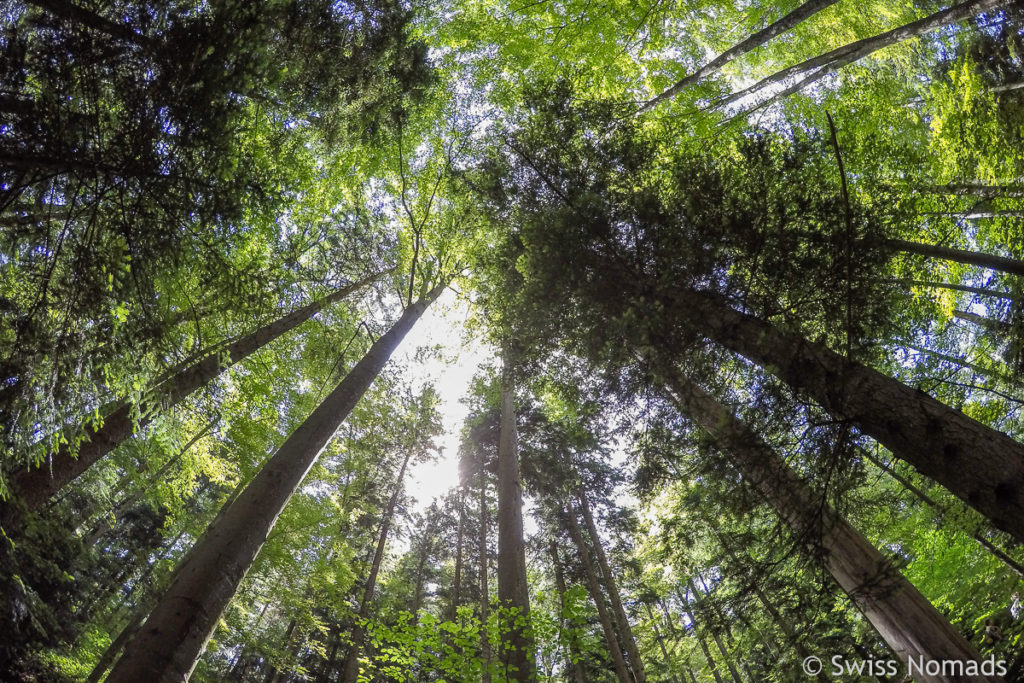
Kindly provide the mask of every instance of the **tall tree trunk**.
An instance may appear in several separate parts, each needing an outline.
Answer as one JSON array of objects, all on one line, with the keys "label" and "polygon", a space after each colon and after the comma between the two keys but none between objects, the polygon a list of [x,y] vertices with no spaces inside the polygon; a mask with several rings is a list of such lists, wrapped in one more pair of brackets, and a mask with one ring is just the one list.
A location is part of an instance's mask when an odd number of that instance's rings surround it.
[{"label": "tall tree trunk", "polygon": [[799,79],[757,106],[761,107],[783,98],[808,86],[843,67],[882,49],[908,39],[921,36],[937,28],[967,19],[979,13],[1008,4],[1008,0],[967,0],[951,7],[884,33],[853,42],[779,71],[742,90],[735,92],[715,104],[720,108],[771,86],[784,83],[794,78]]},{"label": "tall tree trunk", "polygon": [[883,241],[883,245],[894,250],[976,266],[1016,275],[1024,275],[1024,261],[1011,258],[942,246],[895,239],[888,239]]},{"label": "tall tree trunk", "polygon": [[[690,625],[697,640],[716,683],[724,683],[719,673],[715,660],[712,655],[705,639],[700,629],[698,629],[694,614],[690,605],[686,597],[680,592],[676,592],[680,602],[690,621]],[[693,676],[691,671],[691,677]]]},{"label": "tall tree trunk", "polygon": [[[557,542],[553,538],[549,544],[549,552],[551,556],[556,586],[559,598],[559,615],[558,624],[560,641],[565,633],[565,596],[567,590],[562,567],[559,555]],[[565,637],[570,660],[567,667],[572,669],[575,683],[587,683],[587,677],[576,637],[571,633]]]},{"label": "tall tree trunk", "polygon": [[95,665],[85,683],[99,683],[124,645],[137,631],[147,616],[149,609],[147,604],[141,604],[136,609],[128,623],[124,626],[117,637],[111,642]]},{"label": "tall tree trunk", "polygon": [[[945,518],[949,512],[949,508],[935,500],[907,478],[903,476],[867,451],[862,451],[864,457],[870,461],[922,501],[934,509],[941,517]],[[1024,566],[1012,558],[977,531],[968,531],[969,535],[1022,579],[1024,579]]]},{"label": "tall tree trunk", "polygon": [[217,519],[204,539],[196,544],[182,563],[171,585],[150,616],[145,627],[129,643],[108,679],[109,683],[130,683],[144,680],[160,683],[187,679],[199,658],[220,617],[287,503],[324,448],[383,368],[398,345],[445,286],[440,284],[421,300],[407,307],[389,331],[380,337],[336,388],[288,438],[243,491]]},{"label": "tall tree trunk", "polygon": [[629,658],[629,664],[636,683],[645,683],[646,675],[639,651],[613,575],[609,561],[601,543],[601,538],[598,532],[585,492],[581,487],[577,492],[577,496],[585,523],[593,544],[595,552],[613,610],[613,615],[620,635]]},{"label": "tall tree trunk", "polygon": [[578,550],[583,567],[589,593],[595,604],[619,683],[632,683],[632,679],[622,653],[612,621],[608,612],[589,548],[587,546],[577,520],[575,509],[570,505],[563,514],[566,522],[566,528]]},{"label": "tall tree trunk", "polygon": [[952,315],[958,319],[968,322],[983,328],[997,335],[1007,335],[1010,331],[1010,325],[1000,320],[995,319],[983,316],[969,311],[955,310]]},{"label": "tall tree trunk", "polygon": [[822,345],[782,330],[754,316],[735,310],[717,298],[690,290],[674,289],[671,304],[684,310],[687,316],[706,336],[765,368],[795,389],[808,395],[833,415],[844,419],[959,497],[1017,540],[1024,540],[1024,446],[1009,437],[926,395],[855,361],[841,356]]},{"label": "tall tree trunk", "polygon": [[920,346],[904,342],[897,341],[896,343],[922,354],[929,355],[933,357],[972,371],[981,376],[1001,381],[1012,386],[1020,387],[1021,383],[1014,378],[1000,373],[964,359],[959,358]]},{"label": "tall tree trunk", "polygon": [[[884,556],[829,506],[821,502],[768,444],[707,392],[675,371],[667,370],[664,379],[684,413],[711,436],[717,447],[792,529],[797,539],[808,539],[810,551],[820,558],[829,572],[906,667],[910,659],[980,661],[978,653],[910,582],[905,579]],[[944,681],[949,679],[922,674],[922,681]],[[994,681],[998,678],[976,677],[973,681]]]},{"label": "tall tree trunk", "polygon": [[364,620],[368,617],[375,590],[375,586],[384,555],[386,544],[392,523],[394,512],[403,487],[405,473],[413,452],[410,450],[402,461],[395,485],[382,518],[377,542],[372,559],[370,571],[367,577],[357,619],[354,621],[350,637],[350,644],[345,660],[342,677],[342,683],[356,683],[359,672],[359,657],[365,637]]},{"label": "tall tree trunk", "polygon": [[752,34],[742,41],[731,47],[697,70],[683,78],[647,102],[639,109],[638,113],[654,107],[692,85],[696,84],[719,70],[730,62],[765,44],[780,35],[792,29],[815,14],[835,4],[838,0],[809,0],[768,26]]},{"label": "tall tree trunk", "polygon": [[[34,511],[65,486],[83,473],[93,464],[133,434],[135,426],[132,416],[134,410],[130,404],[121,403],[114,411],[104,417],[100,428],[87,427],[79,430],[87,435],[87,439],[76,450],[67,444],[60,446],[57,451],[48,456],[41,467],[21,471],[12,475],[8,483],[12,494],[23,502],[29,512]],[[176,404],[233,365],[302,323],[324,308],[367,286],[386,273],[376,273],[364,279],[342,288],[322,299],[299,309],[214,352],[155,387],[152,392],[152,401],[160,403],[166,408]],[[153,418],[153,410],[143,410],[138,422],[140,429]]]},{"label": "tall tree trunk", "polygon": [[[670,658],[665,642],[660,630],[657,625],[657,620],[649,603],[645,602],[643,604],[649,619],[652,623],[652,628],[657,642],[663,658],[664,666],[668,666]],[[673,683],[678,683],[678,679],[675,674],[671,674],[671,679]]]},{"label": "tall tree trunk", "polygon": [[[735,683],[743,683],[743,682],[732,660],[732,656],[724,645],[718,632],[709,619],[705,618],[702,622],[708,626],[707,631],[713,639],[725,665]],[[687,579],[687,585],[690,592],[694,597],[694,604],[692,608],[697,611],[703,611],[706,618],[706,611],[703,610],[703,600],[692,579]]]},{"label": "tall tree trunk", "polygon": [[490,672],[491,654],[488,626],[490,597],[488,581],[489,566],[488,553],[488,511],[486,489],[487,480],[486,471],[482,465],[479,472],[480,485],[479,500],[479,515],[480,519],[479,540],[480,590],[480,620],[482,625],[481,632],[482,683],[490,683],[492,678]]},{"label": "tall tree trunk", "polygon": [[453,586],[451,603],[449,615],[449,620],[454,622],[457,617],[457,610],[459,605],[461,588],[462,575],[464,530],[466,517],[465,510],[464,489],[460,486],[457,499],[459,511],[459,518],[457,534],[456,553],[453,582]]},{"label": "tall tree trunk", "polygon": [[526,570],[521,487],[519,464],[516,416],[514,404],[514,390],[511,351],[504,351],[501,393],[501,423],[498,452],[498,596],[502,608],[515,611],[515,616],[507,631],[503,630],[503,638],[508,648],[503,655],[512,681],[534,681],[536,677],[535,653],[529,630],[529,600]]},{"label": "tall tree trunk", "polygon": [[916,188],[920,192],[931,194],[944,194],[962,196],[969,196],[989,199],[1002,197],[1007,198],[1019,198],[1024,197],[1024,186],[1016,185],[991,185],[979,183],[949,183],[944,185],[929,185]]},{"label": "tall tree trunk", "polygon": [[953,290],[1013,301],[1018,300],[1018,297],[1013,294],[990,289],[950,283],[903,279],[899,279],[892,282],[908,286],[917,286]]}]

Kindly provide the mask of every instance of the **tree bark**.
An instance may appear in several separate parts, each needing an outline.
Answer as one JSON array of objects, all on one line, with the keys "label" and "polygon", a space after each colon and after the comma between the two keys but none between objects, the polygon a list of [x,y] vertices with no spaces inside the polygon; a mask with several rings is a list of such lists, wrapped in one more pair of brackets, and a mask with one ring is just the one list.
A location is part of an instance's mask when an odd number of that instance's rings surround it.
[{"label": "tree bark", "polygon": [[[567,590],[556,541],[552,539],[549,544],[549,552],[551,556],[556,588],[559,598],[559,639],[563,636],[565,628],[565,596]],[[565,637],[570,660],[567,667],[572,669],[575,683],[587,683],[586,671],[583,665],[581,653],[579,651],[578,643],[574,635],[570,634]]]},{"label": "tree bark", "polygon": [[629,660],[629,664],[636,683],[643,683],[647,680],[642,660],[626,613],[606,554],[601,544],[601,538],[599,534],[588,502],[584,491],[580,488],[577,492],[577,496],[585,524],[592,541],[598,563],[612,607],[617,629],[624,644]]},{"label": "tree bark", "polygon": [[480,593],[481,646],[482,672],[481,683],[490,683],[492,678],[490,673],[491,651],[488,628],[490,594],[488,582],[489,563],[488,558],[488,515],[486,489],[486,471],[482,465],[479,472],[480,482],[479,509],[480,522],[479,537]]},{"label": "tree bark", "polygon": [[679,307],[706,336],[763,367],[796,390],[807,394],[833,415],[844,419],[959,497],[1019,541],[1024,540],[1024,446],[1009,437],[945,405],[925,394],[818,344],[782,330],[754,316],[733,309],[718,298],[689,290],[675,289],[671,305]]},{"label": "tree bark", "polygon": [[883,241],[883,245],[894,250],[966,264],[1017,275],[1024,275],[1024,261],[1006,257],[941,246],[895,239],[888,239]]},{"label": "tree bark", "polygon": [[428,306],[443,291],[443,284],[436,287],[423,299],[407,307],[389,331],[380,337],[337,387],[289,437],[241,493],[212,525],[206,537],[196,544],[182,563],[171,585],[150,616],[145,627],[129,642],[122,657],[111,672],[108,683],[132,683],[145,680],[154,683],[168,683],[188,678],[223,612],[284,508],[324,448],[386,364],[391,355]]},{"label": "tree bark", "polygon": [[463,557],[463,547],[465,520],[466,516],[465,512],[464,489],[460,487],[457,498],[459,510],[459,518],[457,534],[456,555],[453,582],[453,586],[449,620],[454,622],[457,617],[457,611],[460,600],[460,594]]},{"label": "tree bark", "polygon": [[368,617],[375,590],[375,586],[384,555],[387,540],[393,519],[393,515],[402,489],[406,470],[413,451],[408,451],[400,467],[395,485],[381,521],[381,526],[369,573],[367,577],[357,618],[354,622],[350,638],[350,645],[344,664],[342,678],[342,683],[356,683],[359,672],[359,656],[365,637],[364,620]]},{"label": "tree bark", "polygon": [[771,86],[783,83],[794,77],[802,79],[761,103],[757,107],[765,106],[802,89],[842,67],[865,57],[877,51],[910,38],[918,37],[934,29],[970,18],[976,14],[1008,4],[1007,0],[968,0],[887,32],[853,42],[779,71],[744,89],[730,95],[715,104],[720,108]]},{"label": "tree bark", "polygon": [[[62,445],[46,459],[43,466],[20,471],[9,478],[9,486],[12,495],[22,500],[29,512],[37,510],[41,505],[134,433],[133,406],[121,402],[114,411],[104,417],[99,428],[85,427],[78,431],[87,435],[87,439],[76,450],[68,444]],[[374,282],[386,273],[380,272],[342,288],[322,299],[301,308],[228,345],[223,351],[219,349],[152,389],[152,400],[166,407],[173,406],[235,364],[310,318],[317,312]],[[143,410],[138,422],[138,427],[146,426],[153,416],[152,410]]]},{"label": "tree bark", "polygon": [[664,91],[641,106],[638,113],[652,108],[677,94],[686,88],[699,82],[719,70],[733,60],[765,44],[781,34],[790,30],[817,13],[835,4],[838,0],[809,0],[767,27],[756,32],[719,55],[693,73],[681,79]]},{"label": "tree bark", "polygon": [[588,591],[595,604],[619,683],[632,683],[632,679],[622,653],[614,627],[606,606],[604,598],[590,552],[586,544],[577,520],[575,510],[571,506],[563,513],[566,524],[566,528],[578,550],[586,578]]},{"label": "tree bark", "polygon": [[[666,370],[664,381],[685,414],[711,436],[716,446],[764,498],[815,556],[820,558],[831,575],[906,667],[910,659],[980,661],[977,651],[885,557],[829,506],[819,499],[772,448],[712,396],[674,370]],[[922,672],[920,680],[926,683],[951,680],[943,676],[932,677]],[[964,679],[971,681],[998,681],[998,677],[975,676]]]},{"label": "tree bark", "polygon": [[529,600],[526,570],[521,488],[511,352],[506,349],[503,353],[503,365],[501,395],[501,423],[498,452],[498,597],[503,608],[515,611],[515,616],[507,631],[503,631],[503,637],[508,649],[503,656],[511,681],[536,681],[535,653],[529,629]]}]

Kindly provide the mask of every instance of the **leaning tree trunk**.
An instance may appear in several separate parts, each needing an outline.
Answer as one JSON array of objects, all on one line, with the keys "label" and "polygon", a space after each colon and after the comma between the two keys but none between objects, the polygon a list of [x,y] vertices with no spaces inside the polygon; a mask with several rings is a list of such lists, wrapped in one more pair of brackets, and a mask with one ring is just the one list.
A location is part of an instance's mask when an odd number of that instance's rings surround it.
[{"label": "leaning tree trunk", "polygon": [[587,547],[577,520],[575,511],[570,504],[564,515],[567,530],[577,548],[583,567],[589,593],[595,604],[619,683],[632,683],[632,679],[622,653],[612,621],[607,609],[604,598],[590,552]]},{"label": "leaning tree trunk", "polygon": [[556,587],[559,599],[559,609],[558,628],[560,641],[564,634],[569,656],[569,666],[573,671],[574,683],[588,683],[585,669],[579,649],[577,640],[572,633],[565,634],[566,608],[565,598],[567,590],[556,540],[552,539],[549,544],[549,552],[551,557]]},{"label": "leaning tree trunk", "polygon": [[588,502],[584,491],[580,488],[577,495],[585,524],[594,546],[595,553],[613,610],[613,615],[620,635],[630,660],[629,664],[636,683],[644,683],[646,676],[639,650],[626,613],[606,554],[601,543],[601,538],[599,534]]},{"label": "leaning tree trunk", "polygon": [[[136,426],[132,416],[133,410],[131,404],[121,403],[114,411],[104,417],[100,428],[89,427],[79,430],[87,435],[87,440],[75,450],[68,444],[61,445],[56,452],[47,457],[42,467],[24,470],[12,475],[9,481],[11,495],[21,500],[29,512],[34,511],[65,486],[83,473],[92,465],[132,435]],[[173,406],[235,364],[310,318],[324,308],[363,288],[386,273],[377,273],[343,288],[322,299],[301,308],[212,353],[158,385],[152,392],[152,400],[166,407]],[[152,418],[152,411],[143,411],[137,426],[145,426]]]},{"label": "leaning tree trunk", "polygon": [[794,78],[799,80],[758,105],[759,107],[787,96],[804,88],[845,66],[882,49],[908,39],[917,37],[948,24],[959,22],[987,10],[1010,4],[1009,0],[968,0],[887,32],[853,42],[779,71],[717,102],[716,106],[722,107],[769,87],[785,83]]},{"label": "leaning tree trunk", "polygon": [[[694,614],[689,603],[683,595],[679,594],[679,598],[684,609],[690,621],[690,625],[697,640],[716,683],[724,683],[719,673],[715,660],[712,655],[702,632],[698,629]],[[691,678],[693,674],[691,670]]]},{"label": "leaning tree trunk", "polygon": [[898,251],[971,265],[1016,275],[1024,275],[1024,261],[1011,258],[959,249],[941,246],[896,239],[883,240],[882,245]]},{"label": "leaning tree trunk", "polygon": [[[734,664],[730,653],[723,643],[717,630],[709,619],[704,618],[704,623],[708,626],[707,630],[710,634],[734,683],[743,683]],[[703,613],[702,616],[706,617],[707,611],[704,609],[703,600],[697,590],[692,579],[687,579],[687,587],[694,597],[694,604],[693,609]]]},{"label": "leaning tree trunk", "polygon": [[394,513],[403,485],[406,469],[412,455],[411,449],[402,461],[394,488],[383,515],[377,544],[374,553],[369,574],[366,581],[358,615],[354,622],[350,638],[350,646],[344,663],[342,683],[356,683],[359,672],[359,656],[365,637],[365,623],[374,595],[376,582],[384,555],[385,548],[393,518]]},{"label": "leaning tree trunk", "polygon": [[676,288],[671,304],[682,309],[693,325],[712,340],[764,367],[796,390],[807,394],[833,415],[845,420],[960,498],[1019,541],[1024,541],[1024,445],[917,390],[818,344],[782,330],[768,322],[736,310],[714,296]]},{"label": "leaning tree trunk", "polygon": [[[666,667],[670,658],[665,642],[660,630],[657,625],[657,621],[649,604],[643,603],[649,619],[652,623],[652,629],[662,655]],[[671,673],[671,679],[673,683],[678,683],[678,677]]]},{"label": "leaning tree trunk", "polygon": [[732,61],[767,43],[776,37],[792,29],[815,14],[835,4],[839,0],[809,0],[767,27],[756,32],[719,55],[693,73],[681,79],[642,106],[637,113],[653,108],[664,101],[673,97],[686,88],[699,82],[719,70]]},{"label": "leaning tree trunk", "polygon": [[503,643],[508,647],[503,656],[512,681],[536,681],[535,653],[528,628],[529,600],[526,569],[520,473],[511,353],[507,349],[503,354],[503,371],[501,391],[501,423],[498,452],[498,596],[502,608],[514,612],[507,631],[503,629]]},{"label": "leaning tree trunk", "polygon": [[[977,651],[887,559],[844,519],[816,496],[765,441],[707,392],[665,365],[663,380],[684,413],[712,437],[717,447],[791,528],[796,538],[806,539],[810,552],[820,558],[829,572],[906,667],[911,659],[929,661],[981,661]],[[948,677],[933,677],[921,672],[919,680],[926,682],[950,681]],[[971,681],[999,681],[998,677],[975,676],[964,679]]]},{"label": "leaning tree trunk", "polygon": [[291,435],[262,468],[246,488],[215,521],[204,538],[194,546],[180,566],[170,587],[154,609],[143,629],[130,641],[107,681],[111,683],[134,683],[140,681],[166,683],[188,679],[222,614],[287,503],[327,444],[383,368],[398,345],[445,286],[440,284],[422,299],[408,306],[389,331],[382,335],[335,389]]}]

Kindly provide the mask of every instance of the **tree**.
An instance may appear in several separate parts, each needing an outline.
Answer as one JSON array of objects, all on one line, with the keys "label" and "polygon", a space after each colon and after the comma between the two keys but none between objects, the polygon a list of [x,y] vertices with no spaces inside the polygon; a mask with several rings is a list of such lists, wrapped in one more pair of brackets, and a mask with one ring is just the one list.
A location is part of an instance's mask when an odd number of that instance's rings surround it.
[{"label": "tree", "polygon": [[[315,411],[284,443],[245,490],[222,513],[205,539],[192,550],[179,569],[174,581],[148,618],[142,630],[126,645],[125,653],[112,670],[108,680],[138,680],[140,676],[188,677],[220,616],[284,507],[323,448],[375,378],[401,340],[447,283],[442,283],[407,308],[391,329],[377,340],[369,351]],[[182,604],[202,606],[198,609],[181,609]]]}]

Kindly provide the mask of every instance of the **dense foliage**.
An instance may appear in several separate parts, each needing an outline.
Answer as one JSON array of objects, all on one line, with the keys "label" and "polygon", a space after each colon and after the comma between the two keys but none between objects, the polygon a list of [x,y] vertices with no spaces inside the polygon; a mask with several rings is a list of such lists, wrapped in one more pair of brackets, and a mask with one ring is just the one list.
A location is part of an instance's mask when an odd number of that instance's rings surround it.
[{"label": "dense foliage", "polygon": [[[914,654],[999,660],[1005,681],[1024,680],[1024,10],[1021,0],[697,2],[305,0],[7,0],[0,5],[0,680],[23,681],[177,680],[218,681],[525,681],[715,683],[805,680],[808,656],[825,662],[818,680],[858,680],[832,663],[895,662],[878,680],[900,680]],[[156,641],[168,643],[166,670],[144,658]],[[904,606],[936,615],[929,631]],[[850,587],[857,561],[875,568]],[[424,482],[430,471],[443,480],[437,497]],[[210,591],[187,588],[208,571]]]}]

